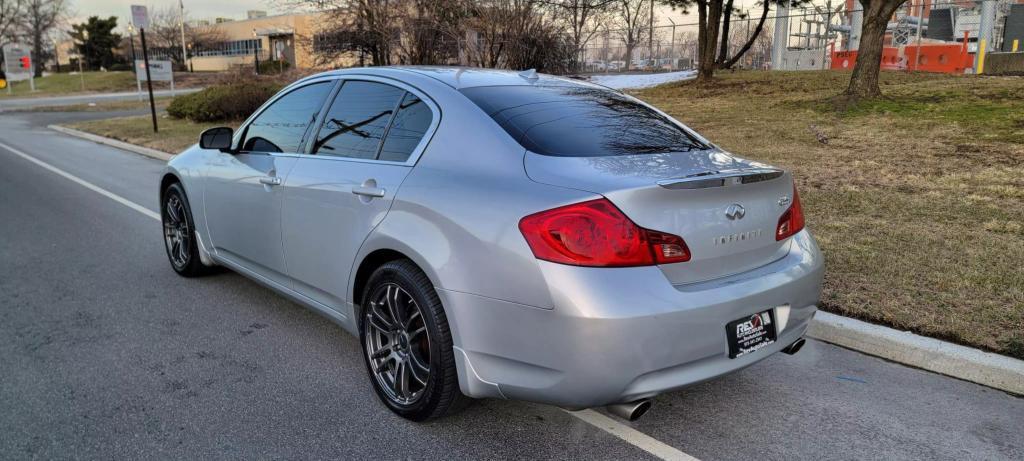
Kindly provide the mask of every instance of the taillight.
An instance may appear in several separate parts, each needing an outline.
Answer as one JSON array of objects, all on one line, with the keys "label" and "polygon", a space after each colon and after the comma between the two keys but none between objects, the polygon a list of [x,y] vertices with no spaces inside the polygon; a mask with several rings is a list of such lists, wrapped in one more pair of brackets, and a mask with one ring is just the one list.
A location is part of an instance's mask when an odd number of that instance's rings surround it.
[{"label": "taillight", "polygon": [[776,240],[779,241],[796,234],[804,228],[805,222],[801,204],[797,190],[794,185],[792,205],[783,213],[778,222],[776,233]]},{"label": "taillight", "polygon": [[602,198],[552,209],[521,218],[519,228],[537,259],[559,263],[580,266],[611,267],[641,266],[682,262],[690,260],[690,253],[683,239],[675,235],[641,228],[634,223],[607,199]]}]

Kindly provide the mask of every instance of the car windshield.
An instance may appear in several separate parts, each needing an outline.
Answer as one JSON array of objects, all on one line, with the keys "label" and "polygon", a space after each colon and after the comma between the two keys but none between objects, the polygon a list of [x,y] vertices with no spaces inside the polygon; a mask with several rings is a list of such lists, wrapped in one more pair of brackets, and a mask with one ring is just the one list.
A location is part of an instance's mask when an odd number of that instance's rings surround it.
[{"label": "car windshield", "polygon": [[543,155],[573,157],[614,156],[688,151],[707,147],[694,136],[663,115],[619,93],[603,89],[579,86],[498,86],[465,88],[460,91],[495,120],[502,128],[526,149]]}]

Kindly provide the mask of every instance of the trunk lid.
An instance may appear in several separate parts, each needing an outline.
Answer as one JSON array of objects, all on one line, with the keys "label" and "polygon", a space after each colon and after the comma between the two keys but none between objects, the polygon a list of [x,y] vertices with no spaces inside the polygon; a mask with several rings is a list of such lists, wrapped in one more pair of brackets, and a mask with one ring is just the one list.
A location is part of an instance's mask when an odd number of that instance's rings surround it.
[{"label": "trunk lid", "polygon": [[766,165],[737,158],[718,150],[704,150],[691,152],[593,157],[557,157],[526,152],[525,166],[528,177],[537,182],[582,190],[603,195],[638,225],[645,228],[674,234],[684,238],[693,256],[688,262],[659,266],[673,284],[686,284],[709,280],[751,270],[782,258],[789,251],[789,238],[777,243],[775,233],[779,218],[789,206],[794,191],[790,174]]}]

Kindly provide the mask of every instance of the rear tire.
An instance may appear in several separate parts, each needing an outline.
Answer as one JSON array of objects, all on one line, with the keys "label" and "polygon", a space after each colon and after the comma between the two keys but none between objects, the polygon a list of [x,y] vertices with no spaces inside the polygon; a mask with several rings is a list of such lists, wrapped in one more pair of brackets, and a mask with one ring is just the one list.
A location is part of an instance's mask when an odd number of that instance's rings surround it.
[{"label": "rear tire", "polygon": [[362,296],[359,326],[364,359],[371,382],[380,400],[393,412],[411,421],[423,421],[453,413],[464,407],[470,401],[460,391],[453,352],[451,334],[443,307],[428,277],[411,261],[402,259],[385,263],[371,274]]},{"label": "rear tire", "polygon": [[204,265],[201,260],[197,243],[194,222],[186,195],[180,183],[172,183],[165,189],[161,206],[161,215],[165,248],[169,261],[176,273],[184,277],[197,277],[210,273],[212,268]]}]

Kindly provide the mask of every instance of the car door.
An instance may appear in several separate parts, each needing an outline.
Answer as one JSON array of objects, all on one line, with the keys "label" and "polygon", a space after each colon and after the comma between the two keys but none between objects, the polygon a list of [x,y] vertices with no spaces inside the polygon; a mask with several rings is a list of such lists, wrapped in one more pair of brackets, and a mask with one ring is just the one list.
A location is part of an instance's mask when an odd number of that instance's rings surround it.
[{"label": "car door", "polygon": [[347,290],[355,255],[368,234],[385,216],[400,185],[411,169],[439,120],[439,112],[433,102],[412,88],[395,82],[368,78],[345,80],[327,111],[307,155],[298,160],[287,181],[283,209],[283,241],[289,272],[296,290],[307,297],[347,316]]},{"label": "car door", "polygon": [[276,283],[288,286],[281,240],[281,227],[282,183],[293,166],[327,98],[337,81],[323,80],[298,87],[278,97],[240,130],[236,153],[218,153],[206,172],[205,209],[211,242],[218,256]]}]

